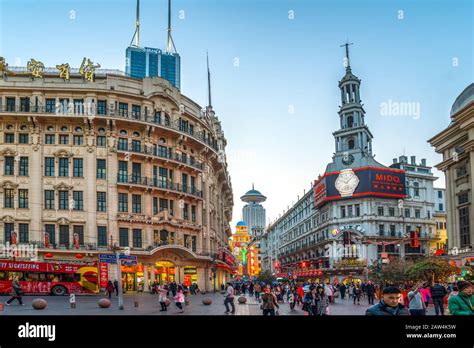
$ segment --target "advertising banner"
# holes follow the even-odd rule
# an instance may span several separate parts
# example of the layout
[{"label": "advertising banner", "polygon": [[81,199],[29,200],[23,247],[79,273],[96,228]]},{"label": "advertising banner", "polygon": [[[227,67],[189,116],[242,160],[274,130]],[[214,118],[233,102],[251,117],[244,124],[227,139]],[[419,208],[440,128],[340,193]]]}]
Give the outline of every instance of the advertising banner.
[{"label": "advertising banner", "polygon": [[314,188],[315,206],[318,207],[331,200],[337,200],[347,198],[367,196],[373,196],[405,199],[405,172],[401,170],[372,167],[362,167],[351,169],[349,168],[342,171],[327,173],[315,183]]}]

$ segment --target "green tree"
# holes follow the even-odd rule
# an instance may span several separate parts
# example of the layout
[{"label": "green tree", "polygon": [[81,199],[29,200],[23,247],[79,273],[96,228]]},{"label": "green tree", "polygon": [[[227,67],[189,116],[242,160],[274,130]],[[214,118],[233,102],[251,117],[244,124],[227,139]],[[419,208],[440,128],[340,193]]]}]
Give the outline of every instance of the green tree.
[{"label": "green tree", "polygon": [[272,275],[271,271],[266,270],[261,272],[260,272],[257,278],[258,281],[261,282],[265,282],[266,284],[270,284],[274,282],[275,281],[275,277]]},{"label": "green tree", "polygon": [[395,285],[404,283],[406,280],[406,270],[412,263],[408,261],[404,261],[397,259],[393,259],[387,264],[381,264],[373,265],[369,267],[369,278],[373,281],[384,285],[391,284]]},{"label": "green tree", "polygon": [[407,278],[413,281],[426,281],[431,283],[435,281],[445,281],[449,276],[460,274],[460,269],[452,265],[447,261],[441,260],[428,259],[414,264],[406,270]]}]

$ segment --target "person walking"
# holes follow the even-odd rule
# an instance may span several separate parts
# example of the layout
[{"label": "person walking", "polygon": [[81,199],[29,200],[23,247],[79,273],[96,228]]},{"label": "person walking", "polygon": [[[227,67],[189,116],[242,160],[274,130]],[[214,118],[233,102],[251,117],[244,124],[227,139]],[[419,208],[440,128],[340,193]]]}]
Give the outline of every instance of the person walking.
[{"label": "person walking", "polygon": [[420,289],[420,293],[422,294],[424,302],[425,302],[426,308],[428,308],[429,303],[431,296],[429,288],[429,284],[425,283]]},{"label": "person walking", "polygon": [[352,282],[349,286],[348,292],[349,296],[349,298],[348,296],[349,300],[354,297],[354,285]]},{"label": "person walking", "polygon": [[261,290],[262,290],[261,285],[257,282],[254,286],[253,290],[254,290],[255,295],[255,299],[259,302],[260,302],[260,298]]},{"label": "person walking", "polygon": [[404,305],[400,303],[401,297],[401,292],[399,288],[392,286],[390,286],[383,289],[381,302],[370,307],[366,311],[366,315],[375,316],[405,316],[410,314]]},{"label": "person walking", "polygon": [[241,288],[241,292],[243,296],[245,296],[247,288],[246,284],[244,283],[242,283]]},{"label": "person walking", "polygon": [[451,296],[448,300],[448,308],[452,316],[453,315],[474,315],[474,301],[473,294],[474,288],[473,284],[468,281],[459,281],[457,284],[458,294]]},{"label": "person walking", "polygon": [[173,298],[176,296],[177,289],[177,285],[175,281],[173,281],[170,285],[169,287],[171,291]]},{"label": "person walking", "polygon": [[109,280],[106,286],[105,291],[106,289],[106,294],[108,294],[108,298],[111,299],[112,293],[114,293],[114,286],[112,282],[112,281]]},{"label": "person walking", "polygon": [[346,290],[346,286],[343,282],[339,289],[340,291],[341,296],[341,300],[344,300],[345,298]]},{"label": "person walking", "polygon": [[116,278],[113,283],[114,288],[115,292],[115,296],[118,297],[118,292],[119,288],[118,285],[118,281]]},{"label": "person walking", "polygon": [[270,285],[267,285],[262,296],[262,303],[261,308],[263,311],[263,315],[265,316],[269,315],[271,316],[275,316],[277,312],[276,313],[275,308],[279,310],[279,305],[278,305],[276,296],[271,290]]},{"label": "person walking", "polygon": [[161,306],[161,310],[159,311],[167,311],[167,300],[168,286],[165,284],[158,286],[159,301]]},{"label": "person walking", "polygon": [[448,292],[446,288],[438,282],[436,280],[432,287],[431,285],[430,292],[432,297],[436,315],[444,315],[445,308],[444,307],[444,299],[446,296]]},{"label": "person walking", "polygon": [[426,315],[426,306],[422,295],[419,290],[419,288],[415,285],[412,289],[408,294],[409,304],[409,309],[410,315],[415,316],[422,316]]},{"label": "person walking", "polygon": [[318,286],[316,292],[317,290],[317,295],[316,310],[315,315],[320,316],[328,315],[329,313],[329,303],[328,298],[325,293],[324,287]]},{"label": "person walking", "polygon": [[353,290],[353,304],[355,305],[357,299],[357,304],[360,305],[360,298],[362,293],[362,289],[360,288],[358,284],[357,284]]},{"label": "person walking", "polygon": [[324,286],[324,288],[325,292],[328,297],[330,303],[333,303],[334,301],[334,297],[333,299],[334,293],[333,289],[329,282]]},{"label": "person walking", "polygon": [[12,281],[12,289],[11,293],[12,297],[6,302],[5,301],[5,305],[9,306],[11,302],[12,302],[16,299],[18,300],[19,304],[19,305],[23,306],[22,298],[23,294],[22,287],[19,281],[19,280],[18,276],[14,276],[13,280]]},{"label": "person walking", "polygon": [[366,286],[366,291],[368,300],[368,304],[370,305],[374,305],[375,292],[375,288],[372,282],[370,280]]},{"label": "person walking", "polygon": [[226,309],[225,314],[229,313],[229,309],[228,305],[229,303],[233,311],[230,311],[231,314],[235,314],[234,297],[234,287],[233,289],[231,282],[227,283],[227,287],[225,295],[224,306],[225,304]]},{"label": "person walking", "polygon": [[304,301],[303,301],[305,294],[302,284],[300,284],[297,289],[297,302],[304,305]]},{"label": "person walking", "polygon": [[308,313],[308,315],[312,316],[316,315],[317,311],[317,302],[318,298],[317,294],[317,290],[315,286],[310,286],[310,291],[305,294],[304,301],[305,306],[306,310]]},{"label": "person walking", "polygon": [[183,291],[183,288],[179,285],[178,284],[176,294],[174,297],[175,303],[180,312],[177,313],[184,313],[184,311],[183,304],[185,303],[185,299]]}]

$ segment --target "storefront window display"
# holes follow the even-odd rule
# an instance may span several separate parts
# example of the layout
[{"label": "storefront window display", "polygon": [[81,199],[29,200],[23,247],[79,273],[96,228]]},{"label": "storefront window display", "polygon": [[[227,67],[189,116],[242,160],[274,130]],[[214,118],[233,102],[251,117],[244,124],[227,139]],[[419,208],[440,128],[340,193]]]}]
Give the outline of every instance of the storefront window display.
[{"label": "storefront window display", "polygon": [[160,284],[174,282],[172,281],[176,281],[175,272],[175,266],[172,262],[166,261],[160,261],[155,263],[155,272],[157,280]]},{"label": "storefront window display", "polygon": [[193,283],[198,283],[197,270],[197,268],[195,267],[185,267],[184,270],[184,283],[186,286],[190,286]]}]

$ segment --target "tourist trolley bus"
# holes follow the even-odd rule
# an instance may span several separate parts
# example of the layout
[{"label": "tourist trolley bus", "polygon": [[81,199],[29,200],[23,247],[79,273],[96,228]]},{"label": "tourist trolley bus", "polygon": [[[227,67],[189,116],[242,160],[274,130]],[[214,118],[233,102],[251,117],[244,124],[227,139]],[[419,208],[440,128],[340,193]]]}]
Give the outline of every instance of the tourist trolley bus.
[{"label": "tourist trolley bus", "polygon": [[22,289],[25,294],[50,294],[54,295],[77,294],[91,294],[99,292],[98,281],[98,270],[96,262],[81,264],[73,264],[53,262],[31,262],[0,260],[0,294],[7,294],[11,292],[12,288],[12,280],[14,276],[18,276]]}]

